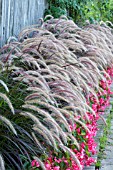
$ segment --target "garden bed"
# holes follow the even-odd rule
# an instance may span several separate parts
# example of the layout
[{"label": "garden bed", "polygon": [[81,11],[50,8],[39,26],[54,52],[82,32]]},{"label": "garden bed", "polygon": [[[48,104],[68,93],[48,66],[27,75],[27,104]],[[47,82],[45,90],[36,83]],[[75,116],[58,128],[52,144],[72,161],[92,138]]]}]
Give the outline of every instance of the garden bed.
[{"label": "garden bed", "polygon": [[33,26],[26,29],[21,32],[18,37],[18,41],[15,41],[14,38],[10,38],[7,44],[0,50],[1,77],[0,96],[1,98],[0,103],[1,110],[0,117],[0,151],[1,149],[0,164],[2,170],[6,169],[10,170],[14,169],[23,170],[39,169],[52,170],[82,170],[85,166],[89,166],[93,163],[96,163],[95,159],[91,156],[96,154],[96,147],[97,145],[94,139],[98,130],[97,122],[100,118],[104,121],[103,115],[106,108],[110,106],[110,96],[112,93],[110,89],[113,73],[113,53],[112,40],[113,40],[112,29],[106,25],[106,23],[94,25],[90,24],[83,28],[79,28],[72,20],[68,20],[65,16],[55,19],[51,16],[47,16],[42,23],[41,27]]}]

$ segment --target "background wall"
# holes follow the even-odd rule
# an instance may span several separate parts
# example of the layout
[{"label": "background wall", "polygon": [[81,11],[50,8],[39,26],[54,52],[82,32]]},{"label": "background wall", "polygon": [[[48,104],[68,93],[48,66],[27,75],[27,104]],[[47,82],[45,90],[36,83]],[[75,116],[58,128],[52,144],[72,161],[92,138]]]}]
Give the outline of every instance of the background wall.
[{"label": "background wall", "polygon": [[9,37],[10,36],[14,35],[18,35],[18,34],[24,27],[32,24],[36,24],[39,18],[43,17],[43,14],[46,7],[47,9],[47,1],[45,0],[0,0],[0,47],[6,42]]}]

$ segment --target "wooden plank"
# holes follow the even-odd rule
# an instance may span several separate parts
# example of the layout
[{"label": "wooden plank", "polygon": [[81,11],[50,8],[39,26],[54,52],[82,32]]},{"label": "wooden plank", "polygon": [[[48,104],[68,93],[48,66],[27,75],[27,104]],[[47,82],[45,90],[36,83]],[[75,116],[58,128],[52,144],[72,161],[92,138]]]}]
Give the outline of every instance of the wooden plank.
[{"label": "wooden plank", "polygon": [[0,45],[1,43],[1,28],[2,16],[2,0],[0,0]]}]

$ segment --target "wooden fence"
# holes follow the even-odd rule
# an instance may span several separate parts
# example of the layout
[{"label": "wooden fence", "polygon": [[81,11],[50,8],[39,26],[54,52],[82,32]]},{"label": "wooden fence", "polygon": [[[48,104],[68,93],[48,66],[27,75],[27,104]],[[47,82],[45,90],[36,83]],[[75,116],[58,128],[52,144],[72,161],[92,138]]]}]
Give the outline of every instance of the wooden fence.
[{"label": "wooden fence", "polygon": [[17,36],[20,31],[26,26],[33,24],[36,24],[39,18],[43,17],[44,11],[46,7],[47,9],[47,1],[45,0],[0,0],[0,48],[6,42],[9,37],[13,35]]}]

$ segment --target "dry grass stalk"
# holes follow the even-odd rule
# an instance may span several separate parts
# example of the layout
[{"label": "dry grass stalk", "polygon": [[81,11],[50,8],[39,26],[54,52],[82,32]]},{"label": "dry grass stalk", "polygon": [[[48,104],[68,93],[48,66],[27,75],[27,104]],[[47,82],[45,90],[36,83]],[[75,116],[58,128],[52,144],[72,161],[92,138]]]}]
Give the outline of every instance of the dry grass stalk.
[{"label": "dry grass stalk", "polygon": [[3,159],[2,155],[0,153],[0,170],[5,170],[4,160]]},{"label": "dry grass stalk", "polygon": [[12,121],[10,121],[6,118],[5,117],[0,115],[0,119],[2,122],[3,123],[9,128],[11,129],[13,133],[17,136],[17,133],[12,123],[10,122]]},{"label": "dry grass stalk", "polygon": [[6,91],[9,92],[9,90],[5,82],[4,84],[4,81],[0,80],[0,84],[2,84]]},{"label": "dry grass stalk", "polygon": [[57,149],[55,140],[53,136],[49,130],[48,131],[47,127],[44,126],[41,122],[36,116],[29,112],[21,112],[20,114],[24,116],[26,116],[33,120],[36,125],[37,128],[38,126],[37,130],[40,130],[40,133],[42,131],[41,135],[42,133],[44,135],[45,134],[49,142],[50,140],[51,142],[51,144],[55,147],[53,148]]},{"label": "dry grass stalk", "polygon": [[39,158],[35,156],[34,157],[34,158],[40,165],[42,169],[42,170],[46,170],[46,168],[44,164],[40,159],[41,158]]},{"label": "dry grass stalk", "polygon": [[1,93],[0,92],[0,97],[4,99],[8,105],[11,110],[13,114],[15,114],[14,109],[11,102],[7,96],[5,94]]},{"label": "dry grass stalk", "polygon": [[65,146],[60,144],[59,146],[65,151],[67,151],[73,159],[77,164],[80,169],[81,170],[82,170],[82,168],[78,158],[76,157],[75,153],[70,150],[72,149],[69,149],[69,148]]}]

